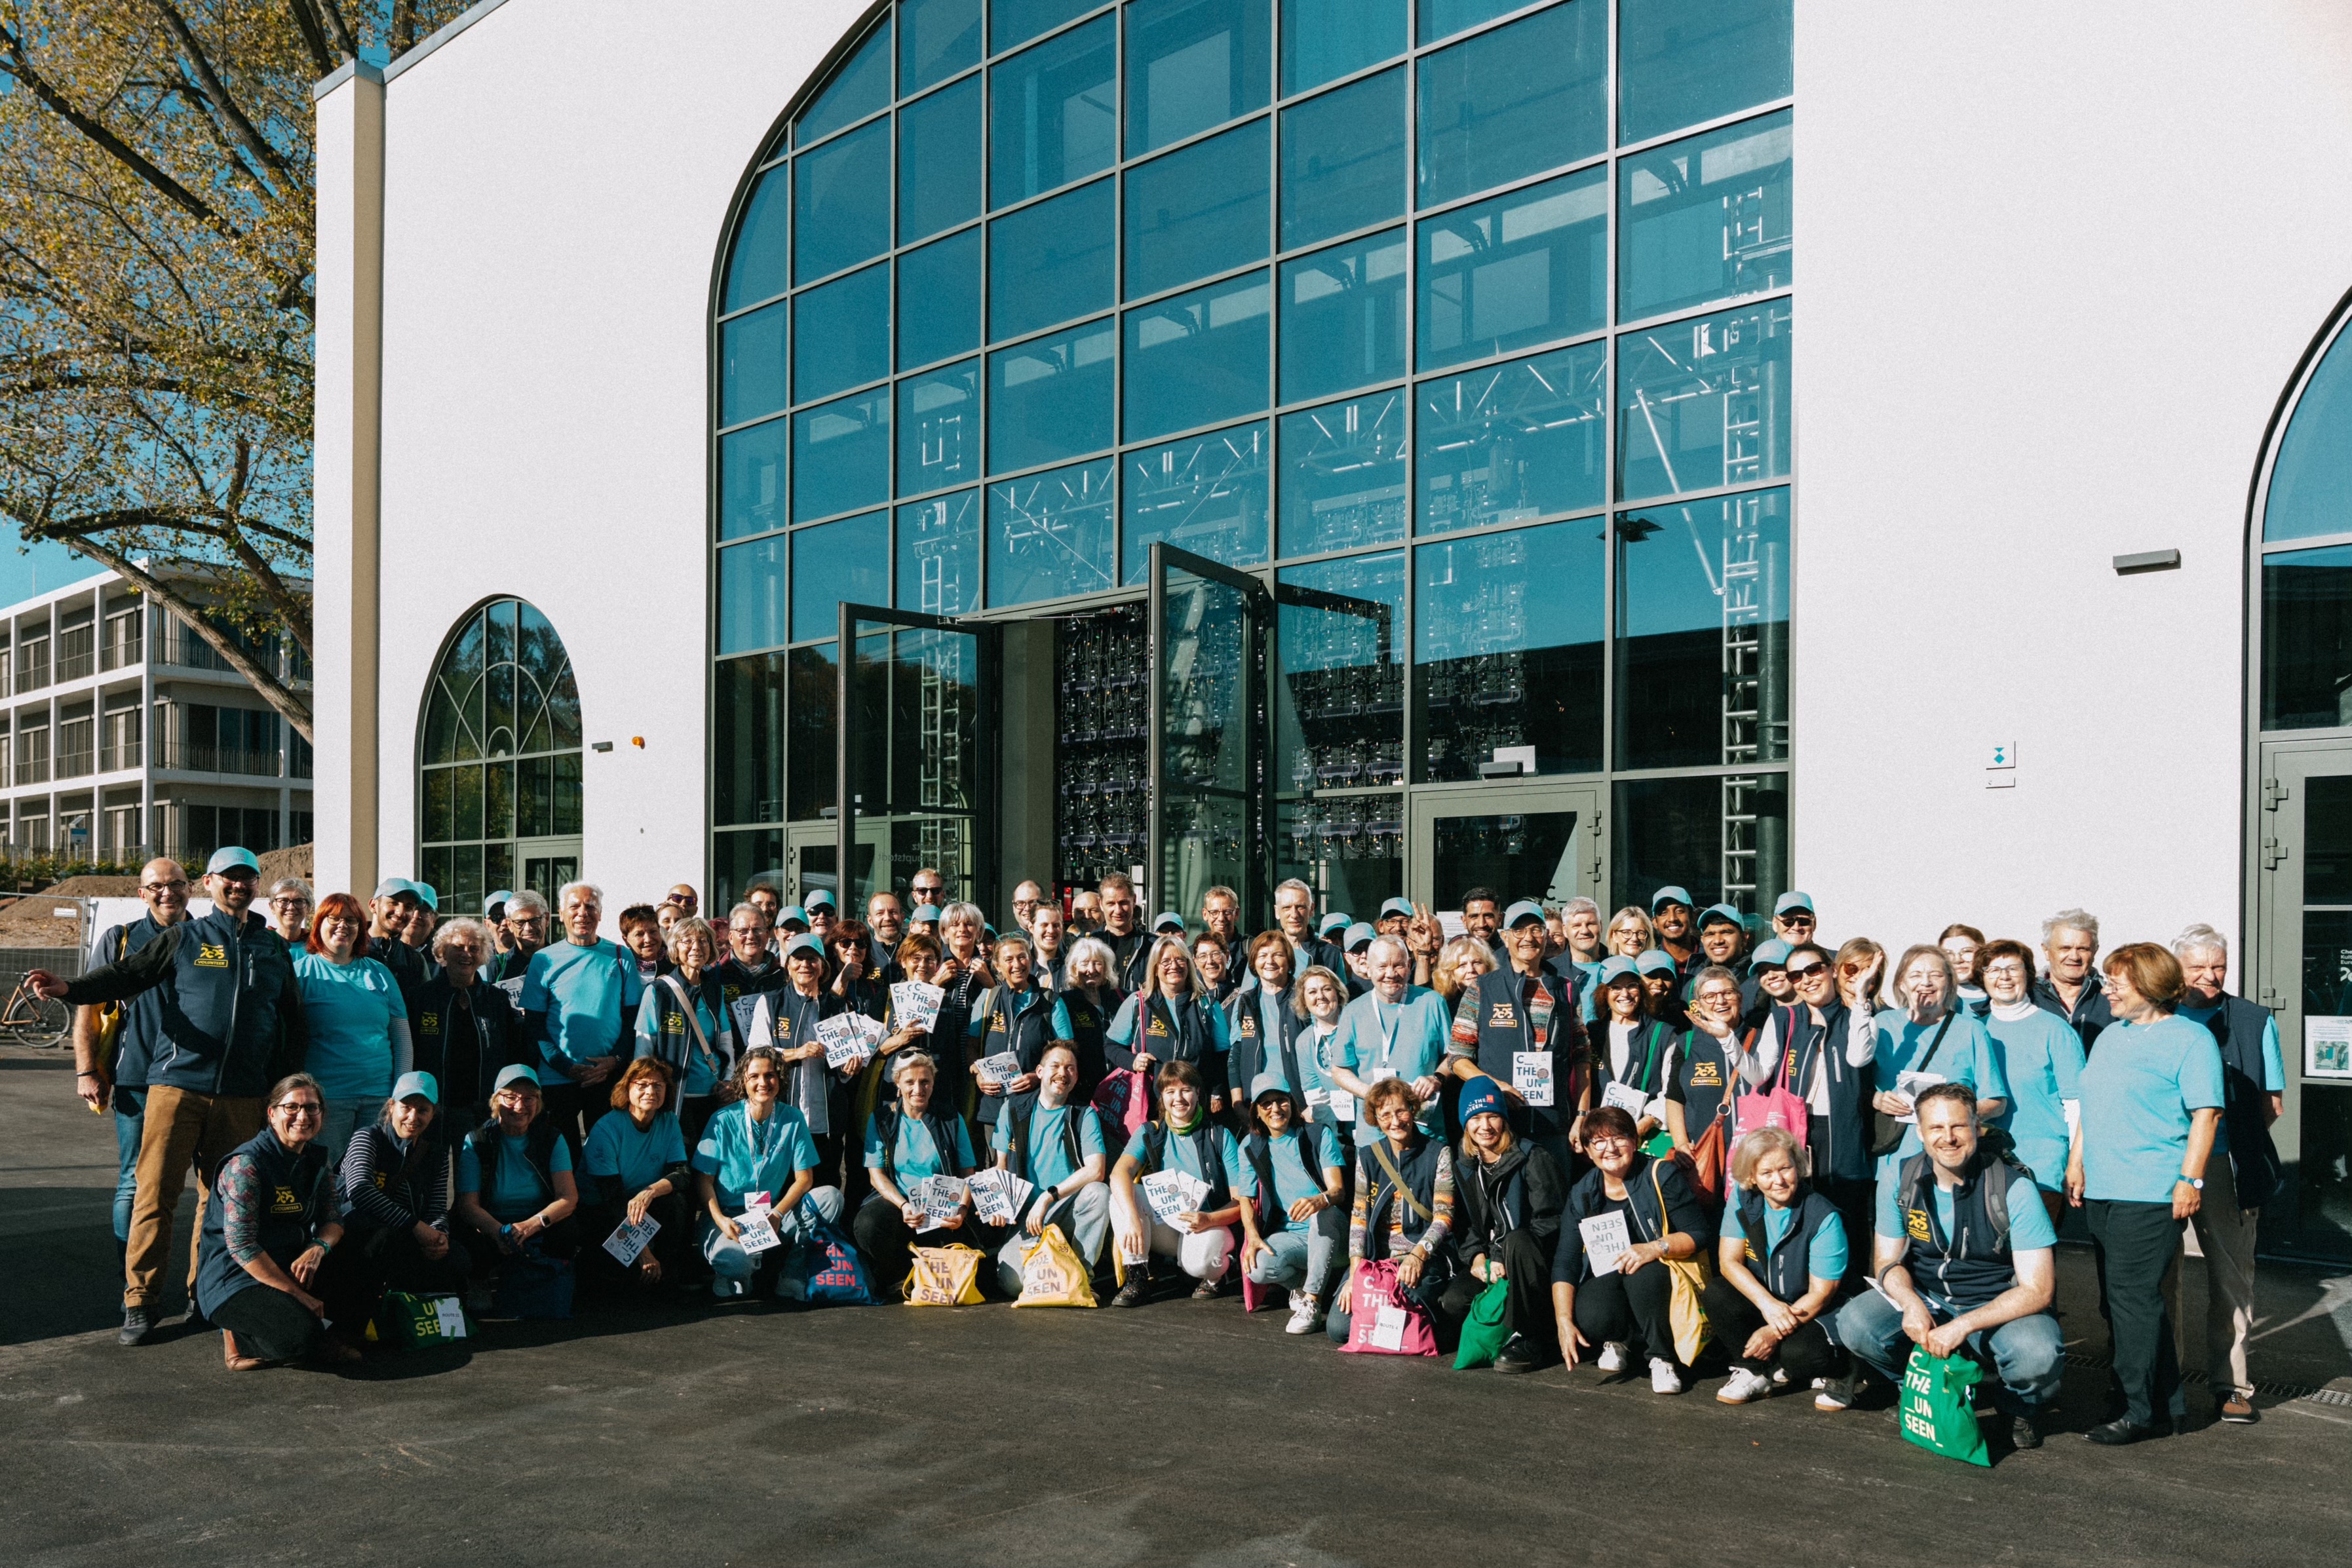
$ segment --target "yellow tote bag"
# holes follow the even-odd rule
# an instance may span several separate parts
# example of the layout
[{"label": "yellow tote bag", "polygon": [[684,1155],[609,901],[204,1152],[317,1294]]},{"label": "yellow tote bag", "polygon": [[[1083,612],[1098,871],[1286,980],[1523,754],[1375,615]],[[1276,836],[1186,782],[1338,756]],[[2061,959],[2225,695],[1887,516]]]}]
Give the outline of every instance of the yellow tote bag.
[{"label": "yellow tote bag", "polygon": [[[1689,1259],[1660,1259],[1661,1263],[1669,1272],[1671,1287],[1669,1314],[1677,1359],[1685,1366],[1693,1365],[1711,1335],[1702,1303],[1708,1273],[1701,1256]],[[1655,1162],[1652,1166],[1653,1185],[1659,1199],[1662,1239],[1673,1235]]]},{"label": "yellow tote bag", "polygon": [[1057,1225],[1045,1225],[1037,1242],[1024,1251],[1022,1267],[1022,1293],[1013,1304],[1017,1307],[1065,1306],[1091,1308],[1097,1305],[1087,1269]]},{"label": "yellow tote bag", "polygon": [[960,1243],[940,1248],[913,1248],[912,1267],[902,1290],[907,1304],[918,1306],[950,1306],[979,1303],[983,1300],[978,1283],[978,1270],[984,1258],[980,1250]]}]

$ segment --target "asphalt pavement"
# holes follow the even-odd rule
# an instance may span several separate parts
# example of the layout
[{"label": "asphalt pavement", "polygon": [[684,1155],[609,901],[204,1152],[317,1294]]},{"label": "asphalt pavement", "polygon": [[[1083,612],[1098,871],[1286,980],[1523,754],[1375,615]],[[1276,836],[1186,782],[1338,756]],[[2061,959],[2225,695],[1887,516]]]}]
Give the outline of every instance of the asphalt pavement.
[{"label": "asphalt pavement", "polygon": [[2266,1264],[2256,1377],[2318,1397],[2264,1394],[2257,1427],[2216,1426],[2200,1385],[2189,1432],[2120,1450],[2076,1436],[2101,1415],[2104,1349],[2086,1252],[2061,1249],[2061,1302],[2074,1364],[2047,1445],[1978,1469],[1912,1448],[1876,1408],[1822,1415],[1801,1395],[1735,1408],[1715,1402],[1718,1375],[1672,1399],[1587,1369],[1506,1377],[1435,1362],[1351,1355],[1282,1333],[1283,1313],[1175,1299],[1135,1312],[773,1308],[591,1310],[567,1324],[490,1324],[467,1349],[373,1357],[352,1371],[224,1372],[217,1334],[169,1328],[136,1350],[116,1344],[120,1281],[107,1213],[114,1170],[111,1128],[74,1103],[60,1053],[0,1047],[0,1560],[29,1568],[228,1563],[676,1564],[1424,1564],[1436,1560],[1682,1564],[1724,1558],[1811,1564],[2031,1563],[2297,1564],[2340,1562],[2352,1531],[2352,1277]]}]

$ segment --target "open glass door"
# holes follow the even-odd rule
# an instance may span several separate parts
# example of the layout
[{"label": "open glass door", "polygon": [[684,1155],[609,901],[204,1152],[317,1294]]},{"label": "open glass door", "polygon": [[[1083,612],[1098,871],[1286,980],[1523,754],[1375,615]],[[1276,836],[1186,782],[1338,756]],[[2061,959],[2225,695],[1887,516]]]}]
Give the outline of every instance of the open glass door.
[{"label": "open glass door", "polygon": [[990,903],[993,868],[982,828],[993,810],[995,716],[992,710],[993,637],[990,629],[961,626],[943,618],[845,602],[839,607],[839,647],[852,651],[838,663],[837,814],[834,865],[848,867],[847,887],[839,894],[845,914],[859,909],[871,893],[886,887],[904,894],[918,868],[935,867],[941,873],[949,899]]},{"label": "open glass door", "polygon": [[2256,915],[2261,970],[2244,982],[2242,993],[2275,1011],[2285,1082],[2284,1113],[2271,1131],[2288,1173],[2288,1190],[2266,1210],[2262,1239],[2264,1249],[2337,1258],[2352,1255],[2352,745],[2337,740],[2271,744],[2263,746]]},{"label": "open glass door", "polygon": [[1493,889],[1506,904],[1525,897],[1556,904],[1581,895],[1599,901],[1602,857],[1601,787],[1594,785],[1511,783],[1415,791],[1412,806],[1412,869],[1409,896],[1436,910],[1459,911],[1465,891],[1476,886]]},{"label": "open glass door", "polygon": [[1148,743],[1149,777],[1152,781],[1145,915],[1171,909],[1193,918],[1206,889],[1222,884],[1236,890],[1244,912],[1268,909],[1270,841],[1265,830],[1267,728],[1265,650],[1271,601],[1257,579],[1157,542],[1150,547],[1149,620],[1153,682]]}]

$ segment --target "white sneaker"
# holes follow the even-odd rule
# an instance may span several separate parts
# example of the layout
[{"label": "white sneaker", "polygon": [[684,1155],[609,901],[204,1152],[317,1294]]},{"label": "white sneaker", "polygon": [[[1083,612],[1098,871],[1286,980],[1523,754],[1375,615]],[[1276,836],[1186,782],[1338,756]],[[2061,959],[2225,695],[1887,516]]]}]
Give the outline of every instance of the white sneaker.
[{"label": "white sneaker", "polygon": [[1310,1333],[1320,1325],[1321,1315],[1312,1296],[1302,1291],[1292,1292],[1290,1299],[1290,1317],[1285,1327],[1286,1333],[1296,1335]]},{"label": "white sneaker", "polygon": [[1790,1383],[1789,1375],[1784,1367],[1775,1366],[1770,1373],[1769,1380],[1774,1388],[1786,1388]]},{"label": "white sneaker", "polygon": [[1684,1384],[1673,1363],[1664,1358],[1652,1357],[1650,1361],[1652,1385],[1654,1393],[1661,1395],[1677,1395],[1684,1391]]},{"label": "white sneaker", "polygon": [[[1718,1402],[1729,1405],[1742,1405],[1767,1396],[1771,1387],[1770,1380],[1747,1367],[1735,1367],[1716,1396]],[[1661,1376],[1673,1377],[1670,1364],[1653,1361],[1654,1386],[1661,1392],[1671,1392],[1657,1382]]]},{"label": "white sneaker", "polygon": [[1602,1346],[1594,1364],[1600,1372],[1614,1374],[1624,1370],[1630,1357],[1630,1346],[1623,1342],[1607,1342]]}]

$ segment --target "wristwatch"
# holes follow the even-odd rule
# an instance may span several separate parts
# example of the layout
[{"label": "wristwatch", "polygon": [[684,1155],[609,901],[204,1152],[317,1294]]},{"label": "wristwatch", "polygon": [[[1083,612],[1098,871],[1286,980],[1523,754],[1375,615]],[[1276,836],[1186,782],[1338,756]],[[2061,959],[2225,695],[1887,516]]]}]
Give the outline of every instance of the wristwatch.
[{"label": "wristwatch", "polygon": [[2202,1177],[2195,1177],[2183,1174],[2177,1177],[2177,1185],[2184,1183],[2190,1186],[2193,1189],[2201,1193],[2205,1185]]}]

